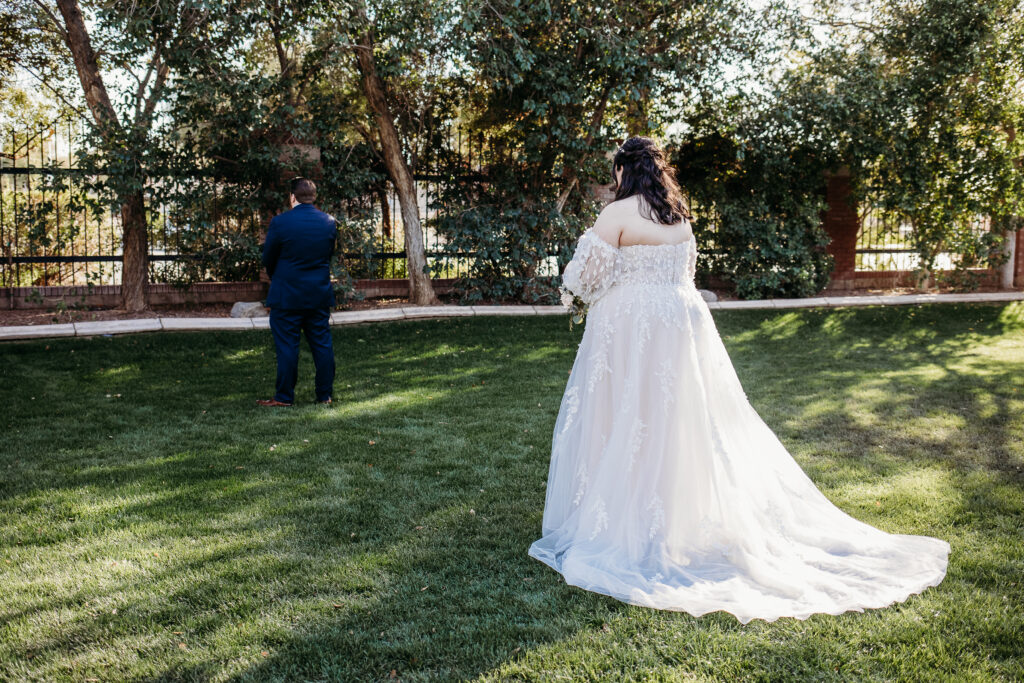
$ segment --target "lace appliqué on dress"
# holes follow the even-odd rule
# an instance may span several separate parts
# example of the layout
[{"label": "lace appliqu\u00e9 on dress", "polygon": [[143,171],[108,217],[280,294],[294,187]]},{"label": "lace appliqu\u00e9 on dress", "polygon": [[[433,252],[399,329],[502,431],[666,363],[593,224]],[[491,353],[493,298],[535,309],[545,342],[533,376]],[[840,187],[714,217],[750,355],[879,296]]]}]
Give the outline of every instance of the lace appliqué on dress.
[{"label": "lace appliqu\u00e9 on dress", "polygon": [[582,299],[586,304],[590,305],[597,301],[616,282],[620,259],[619,249],[606,242],[591,230],[587,230],[579,239],[572,259],[566,266],[562,276],[563,288]]},{"label": "lace appliqu\u00e9 on dress", "polygon": [[590,508],[590,512],[594,520],[593,530],[588,540],[593,540],[603,531],[608,530],[609,518],[606,509],[605,501],[599,497]]},{"label": "lace appliqu\u00e9 on dress", "polygon": [[664,507],[662,499],[656,493],[651,500],[647,507],[647,511],[651,513],[651,524],[649,532],[649,537],[652,541],[659,531],[664,527],[665,517]]},{"label": "lace appliqu\u00e9 on dress", "polygon": [[659,382],[662,396],[662,404],[663,410],[666,415],[670,415],[674,405],[675,397],[674,386],[676,375],[671,361],[666,358],[660,365],[656,376]]},{"label": "lace appliqu\u00e9 on dress", "polygon": [[646,435],[646,426],[643,421],[636,419],[632,424],[627,445],[628,462],[627,471],[632,471],[635,463],[635,459],[640,450]]},{"label": "lace appliqu\u00e9 on dress", "polygon": [[614,330],[609,320],[603,319],[598,330],[598,347],[591,356],[590,365],[590,373],[587,380],[587,393],[592,393],[598,385],[607,375],[611,374],[612,370],[609,359],[613,338]]},{"label": "lace appliqu\u00e9 on dress", "polygon": [[589,479],[585,462],[581,461],[577,469],[576,475],[578,486],[573,502],[575,506],[580,505],[586,493],[587,487]]},{"label": "lace appliqu\u00e9 on dress", "polygon": [[565,420],[560,434],[565,434],[572,425],[578,412],[580,403],[579,390],[579,386],[574,386],[565,393]]}]

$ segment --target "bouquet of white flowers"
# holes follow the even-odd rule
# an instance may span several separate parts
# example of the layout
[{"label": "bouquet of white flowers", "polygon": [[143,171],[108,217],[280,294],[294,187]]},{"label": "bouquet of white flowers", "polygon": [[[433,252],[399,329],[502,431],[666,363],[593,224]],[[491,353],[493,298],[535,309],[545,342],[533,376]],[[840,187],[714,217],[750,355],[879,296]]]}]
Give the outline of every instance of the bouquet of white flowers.
[{"label": "bouquet of white flowers", "polygon": [[569,308],[570,318],[570,329],[577,324],[582,324],[586,317],[587,313],[587,305],[580,297],[576,296],[563,286],[560,288],[562,305]]}]

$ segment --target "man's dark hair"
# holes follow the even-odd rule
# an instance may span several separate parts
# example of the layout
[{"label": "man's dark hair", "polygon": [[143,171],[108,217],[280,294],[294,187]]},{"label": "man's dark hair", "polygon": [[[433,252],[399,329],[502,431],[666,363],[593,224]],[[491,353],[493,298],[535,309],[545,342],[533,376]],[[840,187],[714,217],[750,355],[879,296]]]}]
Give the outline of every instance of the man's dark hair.
[{"label": "man's dark hair", "polygon": [[295,196],[296,200],[302,203],[311,203],[315,201],[317,193],[316,185],[312,181],[305,178],[298,177],[291,180],[290,187],[291,194]]}]

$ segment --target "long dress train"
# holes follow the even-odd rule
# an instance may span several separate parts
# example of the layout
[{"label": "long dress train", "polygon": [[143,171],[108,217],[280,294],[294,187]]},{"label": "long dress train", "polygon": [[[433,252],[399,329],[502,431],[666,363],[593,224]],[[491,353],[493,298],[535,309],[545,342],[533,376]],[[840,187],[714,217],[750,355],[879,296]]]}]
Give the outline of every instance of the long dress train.
[{"label": "long dress train", "polygon": [[706,305],[693,283],[696,251],[693,240],[676,245],[614,247],[587,230],[562,278],[566,288],[589,303],[587,323],[555,425],[541,538],[531,545],[529,554],[560,572],[568,583],[633,604],[700,615],[721,609],[746,622],[884,607],[943,581],[950,545],[936,538],[888,534],[845,514],[821,494],[747,400]]}]

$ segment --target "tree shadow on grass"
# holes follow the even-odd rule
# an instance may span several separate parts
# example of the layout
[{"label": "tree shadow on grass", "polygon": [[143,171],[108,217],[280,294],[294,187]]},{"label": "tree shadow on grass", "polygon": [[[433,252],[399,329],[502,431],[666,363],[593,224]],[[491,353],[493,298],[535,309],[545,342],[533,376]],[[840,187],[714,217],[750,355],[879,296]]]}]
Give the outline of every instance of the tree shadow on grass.
[{"label": "tree shadow on grass", "polygon": [[[508,366],[529,363],[532,369],[514,375],[553,390],[562,380],[543,377],[571,359],[571,347],[549,354],[507,343],[502,362],[489,361],[496,349],[455,348],[455,352],[436,355],[437,337],[418,345],[406,339],[379,345],[377,357],[348,359],[352,382],[334,410],[307,408],[269,414],[247,404],[228,419],[220,406],[239,390],[216,368],[210,378],[192,377],[186,391],[202,397],[203,409],[176,400],[176,383],[154,362],[137,374],[114,373],[126,393],[157,403],[162,426],[131,418],[150,404],[117,404],[116,415],[56,443],[59,458],[33,465],[40,478],[12,475],[5,503],[27,511],[29,520],[3,528],[4,538],[29,555],[76,547],[80,551],[66,566],[82,568],[92,553],[140,565],[152,546],[173,554],[195,539],[211,550],[153,561],[129,576],[47,591],[5,609],[5,618],[29,623],[71,612],[20,652],[56,666],[98,650],[138,648],[158,662],[122,672],[146,678],[205,678],[217,672],[219,654],[213,647],[200,664],[190,654],[198,643],[215,641],[240,618],[269,623],[272,632],[259,636],[269,652],[253,676],[358,678],[384,676],[392,667],[467,673],[509,655],[508,637],[559,638],[577,622],[564,616],[580,598],[549,599],[558,584],[525,554],[543,505],[543,448],[552,424],[555,396],[542,395],[547,409],[537,410],[538,395],[510,396]],[[73,521],[31,536],[27,528],[52,512],[77,515]],[[404,386],[414,395],[397,405],[379,401]],[[520,404],[506,425],[489,406]],[[116,617],[83,606],[123,601]],[[100,400],[83,406],[84,419],[112,409]],[[133,549],[113,548],[107,539],[116,534],[129,535]],[[189,640],[189,650],[174,651],[174,628]],[[124,425],[110,444],[105,437],[111,423]],[[241,445],[229,441],[231,426],[242,432]],[[358,331],[362,337],[383,336],[384,329]],[[26,448],[19,459],[29,461],[40,455]],[[302,616],[281,627],[290,609]],[[128,362],[121,352],[101,360]],[[139,440],[149,445],[146,453],[136,452]],[[162,646],[138,644],[155,638]]]},{"label": "tree shadow on grass", "polygon": [[[994,358],[976,350],[994,338],[1024,328],[1024,306],[927,306],[910,309],[890,308],[807,313],[791,318],[788,325],[779,325],[778,317],[766,316],[761,326],[746,319],[750,331],[729,349],[738,367],[746,369],[746,387],[754,404],[781,435],[828,437],[843,441],[835,449],[840,455],[881,463],[868,449],[881,448],[895,462],[920,459],[962,470],[981,468],[1008,482],[1021,483],[1021,461],[1014,448],[1018,444],[1021,415],[1012,405],[1024,400],[1024,353],[1011,358]],[[774,336],[772,329],[786,332]]]},{"label": "tree shadow on grass", "polygon": [[[37,661],[74,658],[122,639],[155,659],[144,668],[125,667],[124,676],[189,679],[210,678],[226,666],[239,679],[374,680],[388,677],[454,679],[482,675],[535,649],[557,644],[637,609],[564,585],[558,575],[525,555],[540,526],[550,432],[576,339],[550,344],[559,325],[510,325],[504,320],[490,328],[459,321],[351,328],[334,334],[339,354],[339,401],[334,411],[305,408],[270,414],[251,407],[273,358],[260,335],[209,340],[195,334],[184,347],[157,340],[136,350],[122,340],[100,347],[103,364],[130,363],[136,353],[140,373],[88,377],[139,398],[110,417],[108,405],[96,398],[76,417],[58,406],[56,420],[95,422],[57,440],[55,461],[35,465],[35,479],[9,473],[5,507],[23,508],[33,522],[84,492],[98,500],[116,500],[127,491],[146,491],[151,497],[84,512],[60,532],[29,539],[23,524],[4,528],[4,542],[35,543],[36,551],[95,537],[97,553],[113,553],[103,534],[124,533],[141,547],[204,541],[211,549],[149,567],[147,571],[5,612],[24,622],[71,610],[54,637],[38,642]],[[961,470],[979,467],[1016,482],[1009,445],[1013,414],[1005,389],[1023,369],[1015,362],[995,369],[970,355],[978,337],[1005,334],[1007,324],[996,311],[969,312],[970,320],[935,311],[916,312],[935,333],[919,333],[896,312],[801,314],[782,325],[776,312],[760,325],[729,318],[723,332],[742,329],[728,345],[756,406],[765,397],[792,395],[793,413],[765,411],[787,442],[829,442],[837,458],[853,461],[858,480],[884,482],[908,459]],[[921,406],[954,414],[985,435],[985,458],[968,457],[948,436],[893,433],[891,422],[863,423],[842,409],[842,400],[867,383],[882,396],[868,411],[913,417]],[[742,630],[729,616],[664,616],[693,629]],[[126,596],[136,604],[99,622],[82,605]],[[987,494],[984,480],[962,485],[966,504]],[[835,408],[803,414],[822,397],[838,397]],[[192,651],[177,652],[173,630],[184,628]],[[944,373],[911,377],[921,367],[943,367]],[[860,444],[881,444],[885,451],[866,455]],[[238,654],[246,637],[252,641],[252,656]],[[189,358],[203,359],[195,370],[180,369]],[[113,424],[121,427],[115,439],[106,439]],[[20,460],[40,456],[23,448]],[[264,632],[245,635],[247,624]]]}]

